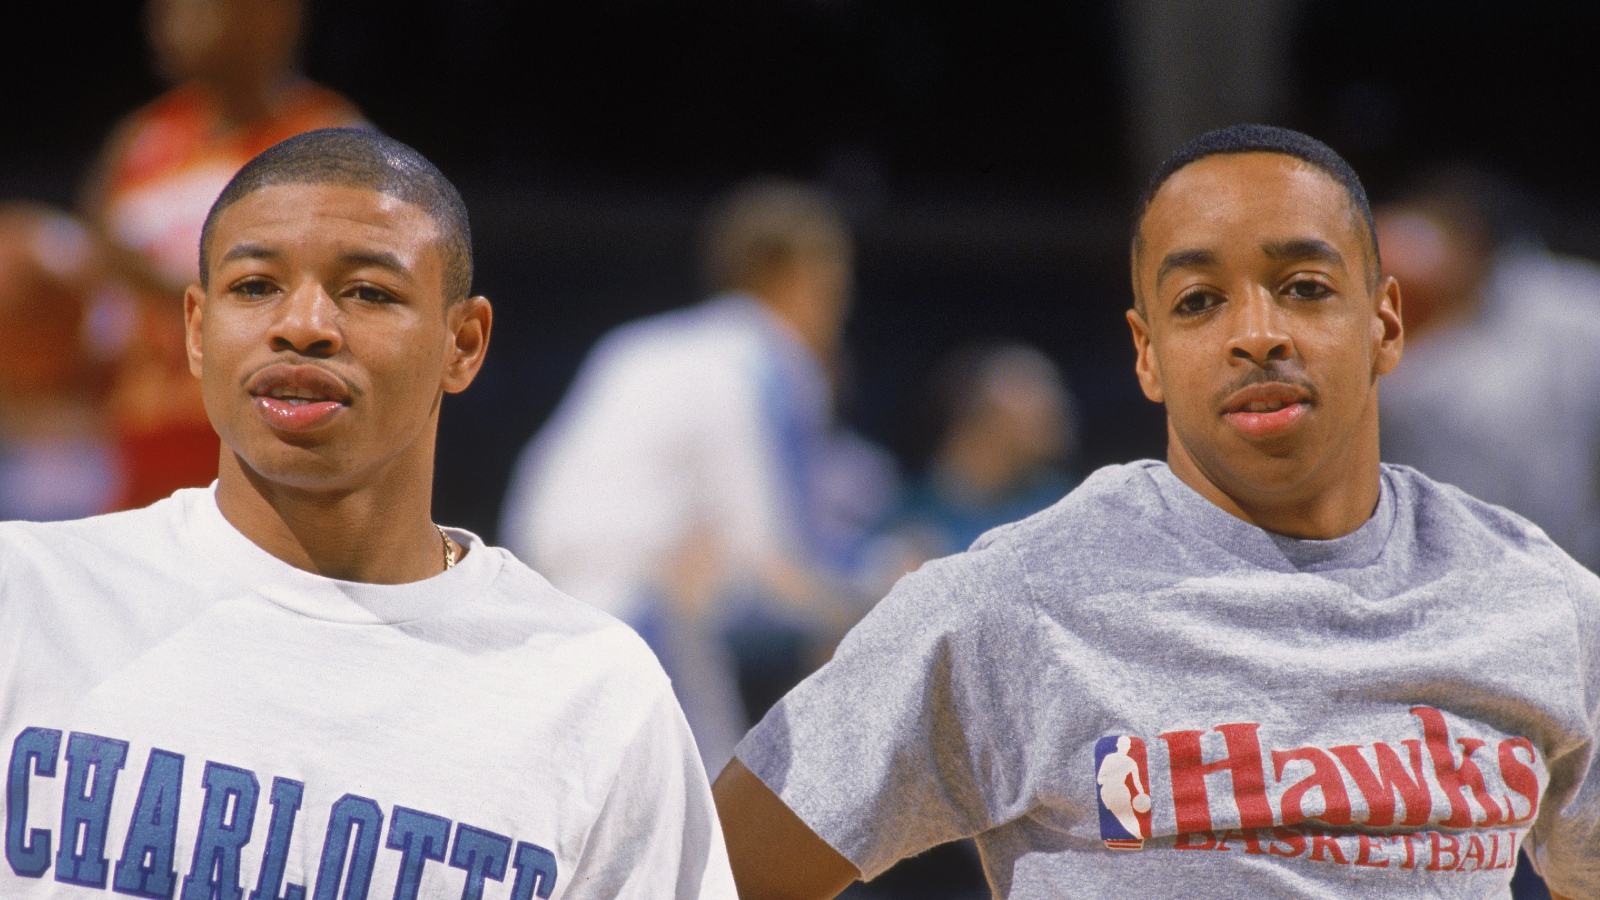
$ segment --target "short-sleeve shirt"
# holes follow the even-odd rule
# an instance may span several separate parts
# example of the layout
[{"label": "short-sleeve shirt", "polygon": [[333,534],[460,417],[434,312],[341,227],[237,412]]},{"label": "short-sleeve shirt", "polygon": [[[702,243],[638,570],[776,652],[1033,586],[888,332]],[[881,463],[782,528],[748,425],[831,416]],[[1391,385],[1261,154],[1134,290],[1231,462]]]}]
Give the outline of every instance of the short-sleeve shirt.
[{"label": "short-sleeve shirt", "polygon": [[1361,529],[1332,541],[1296,540],[1255,528],[1206,501],[1159,462],[1103,468],[1051,509],[983,536],[969,552],[930,563],[908,576],[846,638],[831,662],[789,694],[741,743],[736,755],[818,834],[871,878],[901,858],[943,841],[974,835],[996,896],[1245,897],[1504,896],[1519,848],[1526,848],[1553,890],[1575,897],[1600,897],[1600,582],[1524,520],[1402,467],[1384,466],[1378,508]]},{"label": "short-sleeve shirt", "polygon": [[508,554],[459,529],[451,536],[469,550],[456,566],[423,581],[392,585],[339,581],[296,569],[265,552],[230,524],[207,489],[189,489],[141,510],[61,523],[0,523],[0,755],[7,759],[3,898],[147,897],[398,898],[405,900],[734,900],[734,887],[704,770],[665,674],[642,641],[620,622],[561,593]]}]

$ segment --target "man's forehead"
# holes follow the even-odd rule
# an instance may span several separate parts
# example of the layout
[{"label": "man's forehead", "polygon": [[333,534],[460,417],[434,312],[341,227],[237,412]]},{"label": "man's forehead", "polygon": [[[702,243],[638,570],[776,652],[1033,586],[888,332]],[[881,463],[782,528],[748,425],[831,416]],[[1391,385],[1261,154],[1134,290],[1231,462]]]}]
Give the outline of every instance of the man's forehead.
[{"label": "man's forehead", "polygon": [[333,181],[290,181],[264,185],[239,198],[219,215],[219,224],[227,223],[231,219],[248,223],[260,218],[279,220],[310,217],[314,214],[335,214],[374,215],[389,218],[419,218],[433,224],[433,219],[424,208],[390,193],[366,186]]},{"label": "man's forehead", "polygon": [[323,182],[292,182],[265,186],[241,197],[218,215],[214,253],[224,254],[238,241],[258,241],[261,235],[274,233],[336,245],[382,245],[402,255],[422,255],[421,250],[437,245],[442,232],[437,222],[421,206],[370,188]]},{"label": "man's forehead", "polygon": [[1294,157],[1273,153],[1221,154],[1199,160],[1177,171],[1154,195],[1140,223],[1138,247],[1141,257],[1158,259],[1177,249],[1204,249],[1221,241],[1260,235],[1260,247],[1316,237],[1337,245],[1362,246],[1361,219],[1342,186],[1324,171]]}]

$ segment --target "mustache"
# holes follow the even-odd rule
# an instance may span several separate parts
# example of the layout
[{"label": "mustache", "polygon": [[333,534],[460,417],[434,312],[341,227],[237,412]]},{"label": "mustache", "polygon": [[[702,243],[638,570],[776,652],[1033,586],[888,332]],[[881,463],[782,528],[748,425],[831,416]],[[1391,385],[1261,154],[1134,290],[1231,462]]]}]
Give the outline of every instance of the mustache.
[{"label": "mustache", "polygon": [[239,378],[240,389],[248,391],[261,373],[278,366],[291,366],[317,369],[338,385],[344,395],[350,399],[360,399],[364,394],[364,390],[331,367],[314,358],[303,357],[297,354],[289,354],[281,358],[270,359]]},{"label": "mustache", "polygon": [[1228,399],[1241,390],[1258,385],[1275,384],[1291,387],[1301,391],[1312,401],[1317,400],[1317,393],[1310,381],[1295,373],[1274,371],[1270,369],[1251,367],[1213,395],[1213,406],[1224,406]]}]

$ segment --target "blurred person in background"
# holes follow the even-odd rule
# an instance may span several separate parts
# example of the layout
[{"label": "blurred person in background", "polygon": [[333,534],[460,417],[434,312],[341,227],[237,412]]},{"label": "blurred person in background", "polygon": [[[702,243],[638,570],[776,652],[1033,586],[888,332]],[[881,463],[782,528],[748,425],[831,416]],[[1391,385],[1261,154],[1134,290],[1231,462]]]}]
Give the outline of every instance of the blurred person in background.
[{"label": "blurred person in background", "polygon": [[183,348],[182,299],[184,289],[198,278],[195,252],[206,213],[228,180],[252,157],[285,138],[320,127],[364,125],[359,111],[343,97],[306,79],[295,67],[305,12],[303,0],[152,0],[147,7],[148,34],[158,70],[174,87],[124,120],[110,137],[86,185],[82,206],[94,232],[106,243],[114,274],[126,284],[128,301],[95,312],[96,321],[119,348],[107,410],[120,459],[120,490],[114,508],[141,507],[181,487],[205,485],[216,477],[219,442],[205,418],[197,383],[189,374]]},{"label": "blurred person in background", "polygon": [[851,294],[854,247],[845,222],[828,195],[803,184],[762,178],[740,186],[708,219],[702,258],[714,296],[701,304],[620,326],[594,347],[560,406],[522,455],[508,491],[500,535],[506,546],[564,590],[632,623],[650,641],[668,670],[711,772],[727,762],[750,717],[810,671],[866,605],[847,579],[868,529],[887,508],[894,476],[884,453],[840,426],[834,412],[835,379]]},{"label": "blurred person in background", "polygon": [[1076,442],[1073,399],[1057,366],[1039,350],[1025,344],[992,342],[959,347],[939,360],[930,379],[924,404],[922,444],[928,445],[919,475],[908,487],[890,536],[905,555],[902,573],[928,559],[962,551],[988,529],[1029,516],[1062,498],[1077,482],[1063,468]]},{"label": "blurred person in background", "polygon": [[95,243],[75,218],[31,202],[0,203],[0,332],[6,336],[6,349],[0,353],[0,519],[53,520],[76,518],[104,511],[114,491],[114,465],[94,406],[102,368],[95,363],[83,338],[86,315],[100,281],[102,262]]},{"label": "blurred person in background", "polygon": [[1434,479],[1451,483],[1486,501],[1508,507],[1536,522],[1557,544],[1593,571],[1600,561],[1600,268],[1586,261],[1552,254],[1531,231],[1516,226],[1510,189],[1486,172],[1454,165],[1428,175],[1400,200],[1374,211],[1385,269],[1401,283],[1408,341],[1406,364],[1387,380],[1382,398],[1382,449],[1385,460],[1415,466]]}]

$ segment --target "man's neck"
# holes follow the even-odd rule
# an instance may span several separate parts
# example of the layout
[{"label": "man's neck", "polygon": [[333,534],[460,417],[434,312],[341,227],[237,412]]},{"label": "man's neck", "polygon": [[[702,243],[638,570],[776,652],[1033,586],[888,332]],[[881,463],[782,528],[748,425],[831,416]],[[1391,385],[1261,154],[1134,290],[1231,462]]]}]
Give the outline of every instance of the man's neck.
[{"label": "man's neck", "polygon": [[445,541],[431,519],[431,471],[424,477],[409,480],[408,491],[384,490],[381,484],[350,490],[302,488],[274,482],[249,469],[225,448],[217,492],[218,507],[231,524],[266,552],[291,565],[317,575],[347,581],[387,584],[414,582],[439,574],[444,568]]},{"label": "man's neck", "polygon": [[1375,510],[1381,494],[1381,474],[1375,441],[1370,454],[1359,454],[1361,460],[1319,477],[1313,475],[1276,491],[1265,490],[1258,486],[1231,485],[1226,490],[1219,482],[1224,479],[1208,474],[1177,446],[1175,437],[1169,437],[1168,465],[1176,476],[1212,503],[1230,514],[1262,529],[1290,537],[1312,540],[1331,540],[1352,533],[1368,521]]}]

